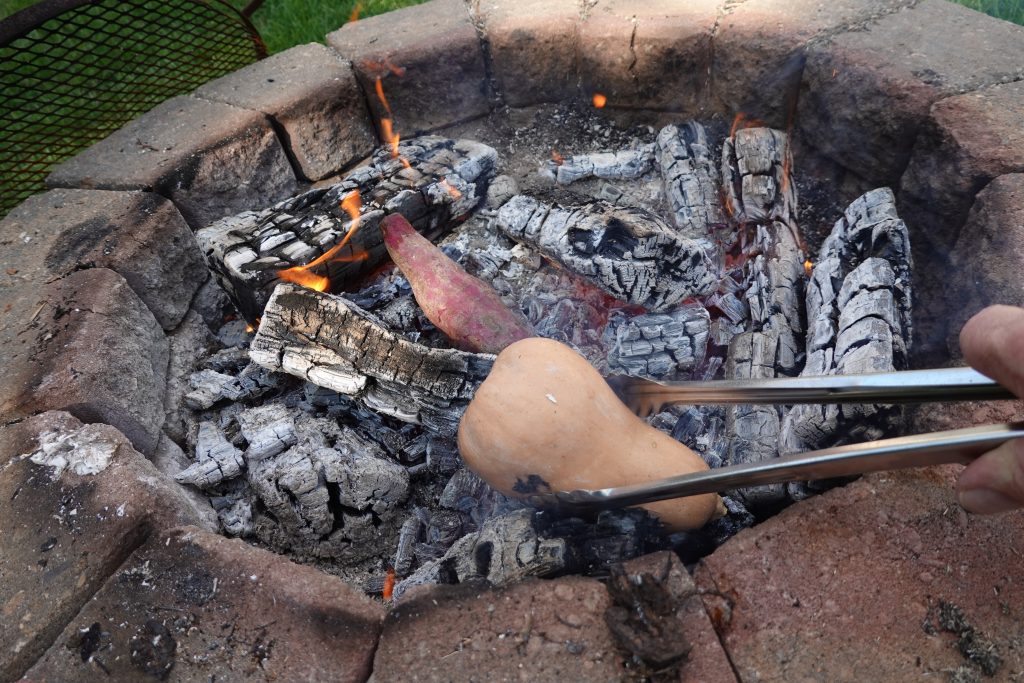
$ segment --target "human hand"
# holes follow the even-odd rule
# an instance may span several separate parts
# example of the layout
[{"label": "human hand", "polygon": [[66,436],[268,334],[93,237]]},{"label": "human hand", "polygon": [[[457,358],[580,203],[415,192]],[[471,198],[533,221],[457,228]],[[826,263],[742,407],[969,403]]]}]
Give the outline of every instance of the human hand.
[{"label": "human hand", "polygon": [[[960,333],[960,343],[967,362],[978,371],[998,381],[1019,397],[1024,397],[1024,309],[1008,306],[991,306],[978,313],[967,322]],[[1024,506],[1024,438],[1009,441],[979,457],[962,472],[957,483],[958,500],[963,507],[971,512],[986,514],[1001,512]]]}]

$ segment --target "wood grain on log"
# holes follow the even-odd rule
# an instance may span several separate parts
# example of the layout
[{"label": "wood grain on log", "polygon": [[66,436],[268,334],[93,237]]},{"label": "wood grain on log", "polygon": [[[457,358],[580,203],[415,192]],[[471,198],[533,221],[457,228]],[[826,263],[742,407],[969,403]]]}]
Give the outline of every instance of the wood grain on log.
[{"label": "wood grain on log", "polygon": [[341,242],[352,228],[352,218],[342,203],[358,191],[359,201],[350,205],[359,211],[359,227],[347,244],[322,266],[335,289],[371,270],[387,257],[377,225],[389,213],[402,213],[421,233],[437,236],[465,217],[482,201],[495,171],[497,152],[478,142],[427,136],[401,142],[399,158],[392,158],[390,147],[377,149],[370,165],[354,169],[345,179],[329,188],[313,189],[268,208],[227,217],[195,233],[215,274],[244,317],[253,322],[259,317],[281,270],[308,264]]},{"label": "wood grain on log", "polygon": [[[824,242],[807,289],[807,361],[802,375],[851,374],[901,370],[908,368],[908,349],[912,335],[910,274],[911,258],[907,227],[896,213],[894,195],[887,187],[866,193],[852,203]],[[864,405],[799,405],[789,410],[783,422],[783,444],[786,452],[824,447],[852,441],[881,438],[899,425],[902,414],[898,406]]]},{"label": "wood grain on log", "polygon": [[657,158],[663,181],[665,194],[673,214],[675,225],[686,235],[694,238],[709,237],[714,229],[726,223],[726,218],[721,199],[721,187],[718,170],[711,156],[705,128],[697,122],[689,122],[681,126],[668,125],[660,131],[657,140]]},{"label": "wood grain on log", "polygon": [[454,434],[462,413],[493,363],[494,355],[430,348],[398,336],[378,319],[341,296],[320,293],[291,284],[280,284],[274,291],[250,348],[252,360],[271,370],[287,372],[310,382],[359,399],[368,407],[407,422],[426,424],[443,434]]},{"label": "wood grain on log", "polygon": [[656,312],[669,309],[688,297],[710,293],[716,284],[719,272],[710,255],[714,251],[710,241],[686,238],[656,216],[642,209],[618,207],[602,200],[585,201],[569,206],[549,204],[525,195],[517,195],[499,209],[494,224],[511,238],[534,248],[592,282],[619,300],[639,305]]}]

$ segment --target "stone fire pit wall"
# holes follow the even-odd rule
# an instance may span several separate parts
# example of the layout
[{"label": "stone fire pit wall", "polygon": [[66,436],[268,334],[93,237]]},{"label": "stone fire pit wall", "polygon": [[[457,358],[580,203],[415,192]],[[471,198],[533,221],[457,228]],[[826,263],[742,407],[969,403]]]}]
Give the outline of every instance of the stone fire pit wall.
[{"label": "stone fire pit wall", "polygon": [[[1024,304],[1020,272],[1024,230],[1024,29],[940,0],[714,0],[629,2],[625,0],[438,0],[344,26],[317,44],[290,49],[157,107],[52,172],[49,192],[30,198],[0,222],[0,415],[0,680],[67,680],[95,676],[137,681],[142,673],[172,680],[244,677],[262,680],[420,680],[574,679],[619,680],[627,658],[604,618],[615,600],[600,581],[577,577],[529,582],[500,592],[479,586],[437,587],[415,592],[388,611],[332,576],[216,535],[210,512],[167,477],[184,461],[168,411],[181,395],[181,376],[209,335],[211,284],[191,232],[222,216],[265,205],[350,167],[377,145],[375,79],[380,77],[402,135],[431,132],[502,108],[606,95],[611,118],[654,123],[747,113],[779,128],[794,124],[799,172],[834,182],[844,204],[869,186],[896,189],[915,249],[919,364],[956,361],[955,332],[968,314],[991,302]],[[1019,634],[1024,588],[1018,549],[1024,536],[1023,517],[975,518],[956,508],[950,469],[872,476],[800,504],[729,541],[697,566],[695,583],[671,556],[644,557],[626,571],[658,577],[693,650],[677,671],[681,680],[906,680],[961,671],[1009,680],[1024,670]],[[992,404],[922,408],[910,428],[922,430],[1006,420],[1019,406]],[[994,660],[963,646],[968,634],[990,644]]]}]

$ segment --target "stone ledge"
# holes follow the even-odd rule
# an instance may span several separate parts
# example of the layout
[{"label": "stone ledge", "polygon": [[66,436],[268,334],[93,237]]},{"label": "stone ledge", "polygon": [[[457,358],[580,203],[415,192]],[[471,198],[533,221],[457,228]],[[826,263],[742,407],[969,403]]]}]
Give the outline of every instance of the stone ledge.
[{"label": "stone ledge", "polygon": [[258,206],[264,206],[293,193],[297,186],[293,171],[266,117],[261,113],[186,96],[168,100],[56,168],[46,180],[50,188],[68,188],[154,191],[171,198],[194,230],[218,218]]},{"label": "stone ledge", "polygon": [[191,527],[154,534],[103,587],[72,621],[26,677],[31,680],[82,680],[95,678],[126,682],[170,677],[177,681],[234,680],[363,682],[368,678],[384,610],[337,578],[310,567],[296,565],[273,553]]},{"label": "stone ledge", "polygon": [[498,95],[503,102],[514,107],[573,99],[578,96],[580,24],[580,3],[575,0],[483,0],[471,4],[472,18],[488,45],[491,69]]},{"label": "stone ledge", "polygon": [[1024,28],[943,0],[924,0],[918,4],[884,16],[860,30],[843,33],[809,49],[796,125],[813,146],[845,167],[879,185],[895,185],[908,164],[914,140],[933,102],[942,98],[1017,79],[1024,75]]},{"label": "stone ledge", "polygon": [[929,231],[930,238],[948,248],[952,247],[978,191],[998,175],[1024,172],[1024,82],[1015,82],[991,87],[968,94],[942,99],[934,104],[916,142],[909,166],[902,179],[901,190],[939,219]]},{"label": "stone ledge", "polygon": [[[958,466],[872,474],[853,483],[799,503],[755,527],[741,532],[700,563],[695,578],[740,680],[915,680],[948,675],[962,667],[976,681],[980,669],[957,651],[956,636],[935,625],[942,601],[957,606],[982,637],[995,645],[1003,662],[999,672],[1000,679],[1024,668],[1024,654],[1014,640],[1019,630],[1024,587],[1011,569],[1021,565],[1017,548],[1024,533],[1024,515],[1017,513],[994,517],[970,516],[957,506],[952,487]],[[963,412],[946,420],[946,428],[963,426]]]},{"label": "stone ledge", "polygon": [[798,94],[803,73],[804,54],[808,45],[874,21],[909,4],[908,0],[832,0],[824,3],[819,0],[748,0],[738,4],[729,4],[724,8],[714,36],[713,85],[711,94],[718,109],[728,117],[741,113],[774,127],[785,129],[792,123],[794,100]]},{"label": "stone ledge", "polygon": [[46,410],[66,410],[85,422],[100,422],[114,425],[130,438],[135,447],[148,455],[156,445],[164,418],[163,398],[168,357],[167,341],[154,317],[121,276],[108,269],[88,268],[49,283],[44,281],[0,289],[6,304],[0,332],[0,366],[5,368],[4,382],[0,382],[0,415],[5,420],[21,419]]},{"label": "stone ledge", "polygon": [[424,4],[412,6],[347,24],[327,35],[327,42],[343,59],[350,60],[376,121],[389,116],[375,93],[375,81],[379,77],[393,116],[394,130],[404,137],[409,137],[482,115],[490,109],[487,93],[487,79],[480,43],[463,0],[433,0]]},{"label": "stone ledge", "polygon": [[[160,474],[115,428],[105,425],[85,425],[66,413],[49,412],[0,429],[0,573],[0,680],[15,680],[38,658],[110,574],[143,542],[152,529],[190,523],[216,524],[212,509],[198,510],[185,496],[179,485]],[[34,463],[25,456],[37,451],[41,442],[47,444],[49,465]],[[67,468],[58,472],[62,457]]]},{"label": "stone ledge", "polygon": [[109,268],[123,277],[165,330],[173,329],[182,320],[196,291],[209,275],[205,260],[188,226],[170,201],[154,193],[87,190],[53,190],[30,197],[0,221],[0,277],[9,287],[33,287],[84,268]]},{"label": "stone ledge", "polygon": [[319,180],[332,175],[370,154],[377,143],[375,131],[367,110],[364,95],[357,83],[351,65],[341,60],[329,48],[317,43],[310,43],[281,52],[200,87],[194,93],[202,98],[264,113],[272,118],[284,132],[283,142],[306,180]]},{"label": "stone ledge", "polygon": [[586,93],[600,92],[608,97],[608,106],[681,112],[681,116],[694,117],[707,113],[712,50],[711,41],[723,0],[701,0],[680,3],[672,0],[652,0],[639,3],[628,0],[604,0],[588,10],[580,26],[580,62],[581,82]]}]

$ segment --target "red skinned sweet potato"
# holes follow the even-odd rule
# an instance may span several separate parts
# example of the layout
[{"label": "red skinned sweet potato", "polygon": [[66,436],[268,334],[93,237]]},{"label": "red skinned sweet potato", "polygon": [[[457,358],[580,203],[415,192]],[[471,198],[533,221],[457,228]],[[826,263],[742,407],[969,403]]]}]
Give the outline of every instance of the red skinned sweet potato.
[{"label": "red skinned sweet potato", "polygon": [[449,338],[457,348],[476,352],[497,353],[515,341],[535,336],[529,323],[520,312],[511,310],[504,304],[495,290],[486,283],[468,273],[431,242],[417,232],[405,218],[398,214],[391,214],[382,221],[381,226],[386,247],[393,261],[410,282],[415,299],[429,320]]}]

